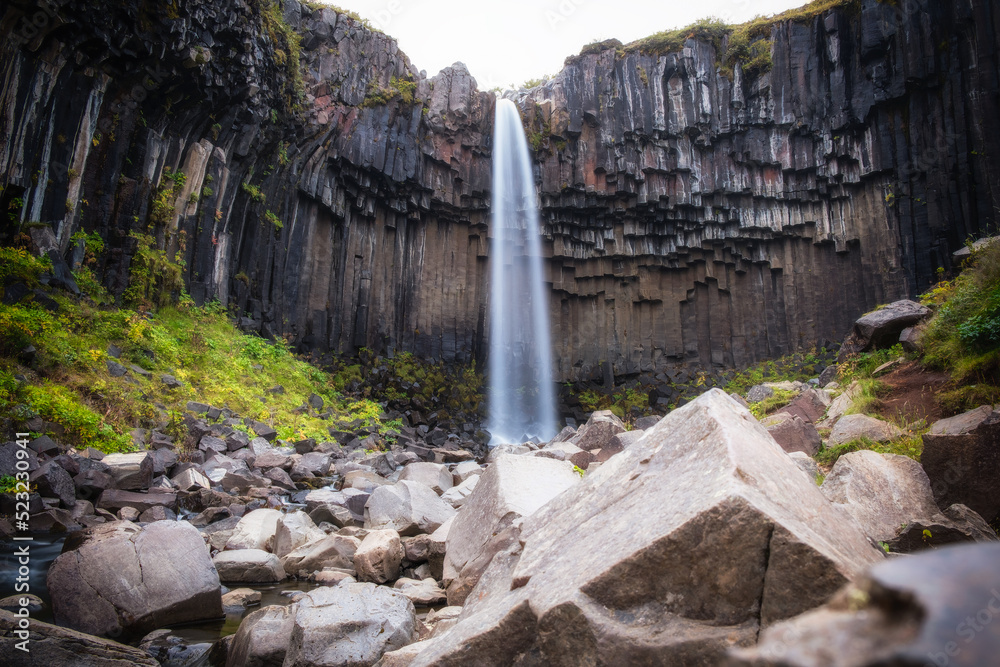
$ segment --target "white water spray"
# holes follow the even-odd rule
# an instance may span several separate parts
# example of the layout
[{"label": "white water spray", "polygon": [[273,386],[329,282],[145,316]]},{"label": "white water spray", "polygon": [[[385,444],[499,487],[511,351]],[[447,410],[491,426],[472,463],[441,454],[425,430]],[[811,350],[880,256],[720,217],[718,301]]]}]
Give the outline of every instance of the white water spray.
[{"label": "white water spray", "polygon": [[489,429],[492,435],[491,445],[522,442],[532,438],[544,442],[557,435],[556,414],[552,375],[552,355],[536,196],[529,151],[517,107],[509,100],[499,99],[496,107],[493,153],[491,224],[493,238],[491,249],[491,311],[489,369]]}]

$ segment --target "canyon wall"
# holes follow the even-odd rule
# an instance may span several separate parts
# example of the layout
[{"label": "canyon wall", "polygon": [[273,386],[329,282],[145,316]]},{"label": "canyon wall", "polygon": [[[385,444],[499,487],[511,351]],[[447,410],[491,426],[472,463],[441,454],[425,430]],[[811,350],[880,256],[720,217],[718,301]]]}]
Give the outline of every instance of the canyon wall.
[{"label": "canyon wall", "polygon": [[[459,63],[429,78],[414,68],[392,39],[333,9],[270,0],[53,2],[8,2],[3,15],[0,169],[5,241],[32,222],[51,224],[60,250],[71,260],[77,231],[99,232],[107,244],[97,271],[114,295],[123,294],[144,233],[184,265],[184,280],[196,302],[217,298],[237,310],[245,328],[287,338],[302,351],[408,350],[426,358],[483,362],[488,325],[490,147],[494,101]],[[612,48],[568,59],[564,71],[537,88],[514,93],[536,152],[558,377],[564,380],[653,370],[674,364],[738,365],[842,337],[856,316],[880,303],[916,294],[930,285],[965,238],[995,229],[1000,204],[999,55],[1000,14],[989,1],[861,0],[801,21],[777,22],[771,32],[773,65],[759,76],[719,71],[720,45],[689,39],[680,52],[661,54]],[[301,35],[300,82],[288,64],[296,57],[282,26]]]}]

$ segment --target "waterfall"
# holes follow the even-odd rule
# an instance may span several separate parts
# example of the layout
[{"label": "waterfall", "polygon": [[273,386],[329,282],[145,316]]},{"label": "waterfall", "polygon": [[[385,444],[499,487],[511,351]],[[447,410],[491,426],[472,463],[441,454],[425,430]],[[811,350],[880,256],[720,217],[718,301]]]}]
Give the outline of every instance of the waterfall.
[{"label": "waterfall", "polygon": [[529,152],[518,109],[511,100],[499,99],[496,108],[493,150],[491,225],[492,239],[490,254],[491,267],[489,377],[489,411],[488,428],[492,435],[491,444],[516,443],[535,438],[544,443],[557,434],[550,334],[536,195]]}]

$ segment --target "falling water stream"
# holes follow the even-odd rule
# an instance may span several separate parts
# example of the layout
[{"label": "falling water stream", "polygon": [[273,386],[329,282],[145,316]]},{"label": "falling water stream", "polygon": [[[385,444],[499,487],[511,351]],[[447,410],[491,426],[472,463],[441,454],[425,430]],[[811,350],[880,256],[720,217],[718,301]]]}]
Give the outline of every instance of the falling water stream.
[{"label": "falling water stream", "polygon": [[496,108],[493,159],[491,223],[493,240],[491,250],[491,313],[489,367],[489,429],[492,435],[491,445],[521,442],[534,438],[544,442],[556,435],[556,414],[552,376],[552,356],[536,194],[529,152],[518,109],[511,100],[499,99]]}]

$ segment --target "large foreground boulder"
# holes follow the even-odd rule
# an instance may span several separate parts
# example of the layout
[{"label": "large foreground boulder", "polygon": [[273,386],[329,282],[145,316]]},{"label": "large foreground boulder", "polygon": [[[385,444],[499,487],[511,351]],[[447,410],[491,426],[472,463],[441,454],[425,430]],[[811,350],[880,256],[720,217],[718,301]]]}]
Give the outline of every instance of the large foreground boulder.
[{"label": "large foreground boulder", "polygon": [[728,664],[733,667],[812,667],[824,664],[839,667],[874,667],[878,665],[961,667],[995,665],[1000,654],[1000,584],[1000,544],[950,547],[881,563],[823,607],[766,629],[757,647],[735,652]]},{"label": "large foreground boulder", "polygon": [[572,463],[551,459],[512,455],[502,455],[490,465],[454,520],[449,530],[444,567],[444,576],[449,582],[449,604],[460,605],[496,553],[516,539],[518,525],[521,518],[532,514],[557,495],[579,483],[581,478],[574,472]]},{"label": "large foreground boulder", "polygon": [[114,522],[94,527],[68,541],[64,551],[52,564],[46,578],[56,622],[93,635],[121,638],[141,636],[157,628],[172,624],[217,618],[223,616],[219,578],[203,539],[197,529],[184,522],[158,521],[141,528],[129,522]]},{"label": "large foreground boulder", "polygon": [[[558,665],[603,664],[717,664],[729,647],[753,645],[760,629],[824,603],[845,583],[885,558],[852,521],[834,509],[746,409],[716,388],[667,416],[643,438],[525,519],[518,539],[496,555],[468,597],[460,619],[449,631],[426,642],[412,664],[535,664]],[[489,471],[475,493],[484,487]]]},{"label": "large foreground boulder", "polygon": [[116,642],[32,619],[27,633],[26,652],[16,647],[26,640],[16,632],[25,632],[18,626],[21,618],[10,612],[0,610],[0,653],[4,667],[55,667],[63,665],[78,667],[158,667],[159,663],[142,650]]}]

